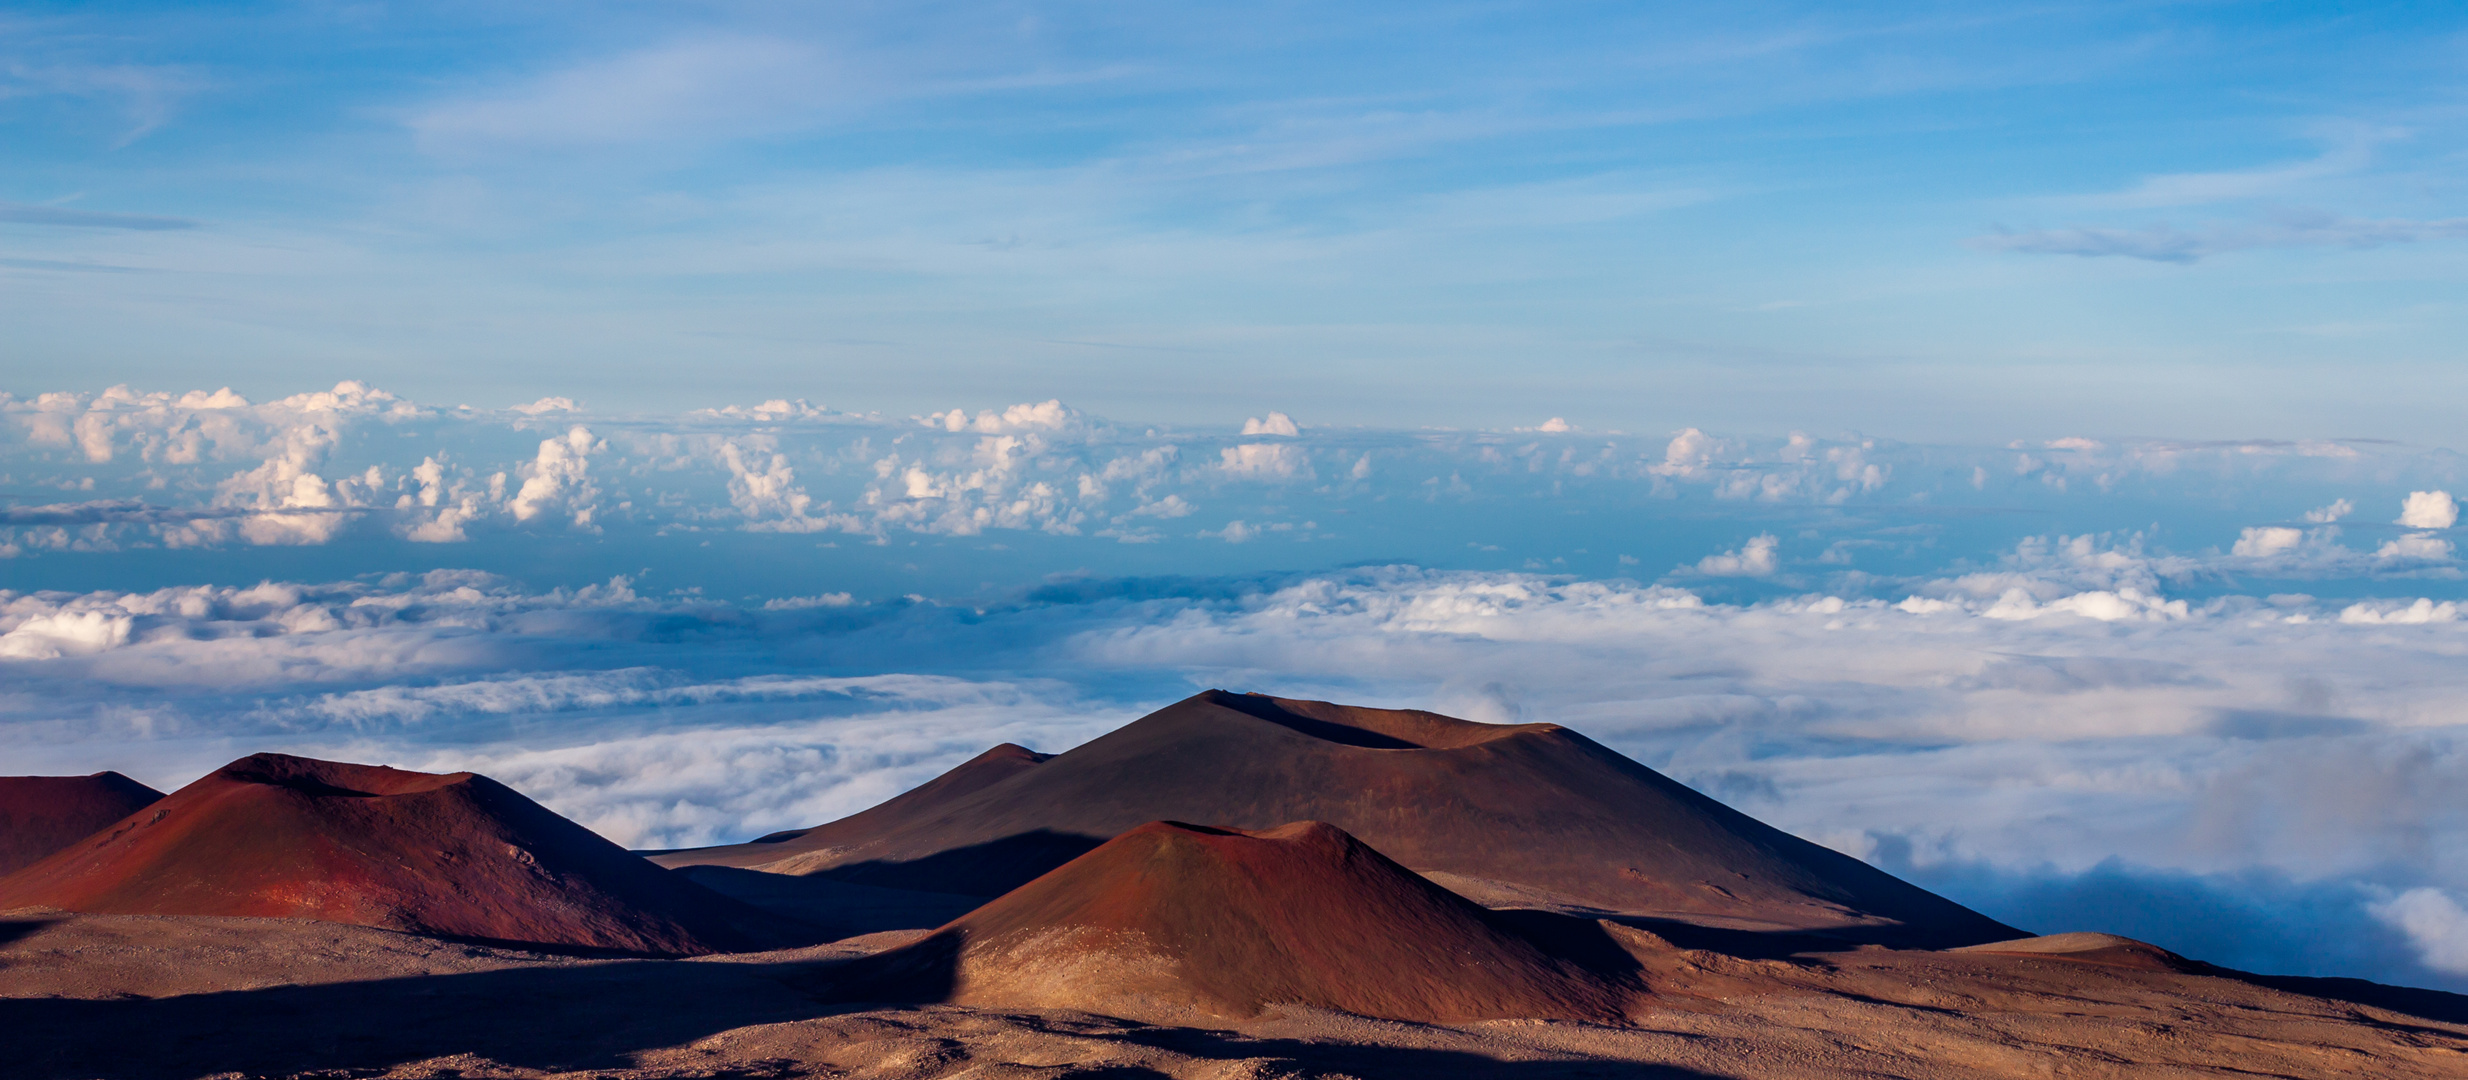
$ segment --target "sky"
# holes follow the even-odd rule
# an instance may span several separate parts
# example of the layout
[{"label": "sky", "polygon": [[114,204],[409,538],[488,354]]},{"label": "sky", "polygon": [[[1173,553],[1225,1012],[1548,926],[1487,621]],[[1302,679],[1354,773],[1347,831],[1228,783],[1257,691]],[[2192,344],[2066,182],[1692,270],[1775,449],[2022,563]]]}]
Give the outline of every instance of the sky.
[{"label": "sky", "polygon": [[354,376],[428,402],[500,407],[553,394],[624,412],[788,398],[908,413],[1059,398],[1104,415],[1191,423],[1308,404],[1325,424],[1505,427],[1561,416],[1584,426],[1883,433],[1907,439],[2377,437],[2447,445],[2460,391],[2464,19],[2453,5],[2256,3],[1975,5],[1236,4],[43,5],[0,7],[0,263],[8,390],[224,384],[263,399]]},{"label": "sky", "polygon": [[1058,752],[1209,686],[1568,725],[1747,812],[2029,929],[2120,931],[2223,965],[2468,990],[2468,581],[2460,555],[2460,96],[2468,39],[2451,8],[2231,4],[1957,7],[766,5],[12,5],[0,7],[0,752],[13,773],[118,770],[167,789],[257,750],[486,773],[639,848],[735,841],[860,810],[1006,739]]}]

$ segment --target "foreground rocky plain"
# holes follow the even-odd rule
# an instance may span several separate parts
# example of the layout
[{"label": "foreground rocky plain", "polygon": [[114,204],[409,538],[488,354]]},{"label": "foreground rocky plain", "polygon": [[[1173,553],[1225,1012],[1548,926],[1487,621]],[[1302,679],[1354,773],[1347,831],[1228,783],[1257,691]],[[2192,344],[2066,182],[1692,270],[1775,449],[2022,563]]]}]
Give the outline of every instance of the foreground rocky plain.
[{"label": "foreground rocky plain", "polygon": [[2247,976],[2097,932],[2035,937],[1749,819],[1569,731],[1210,691],[1058,757],[1003,746],[904,796],[840,822],[723,848],[630,855],[493,782],[259,754],[163,798],[112,775],[0,783],[0,1052],[0,1074],[33,1078],[262,1076],[519,1077],[1511,1077],[2468,1076],[2468,998],[2360,982]]}]

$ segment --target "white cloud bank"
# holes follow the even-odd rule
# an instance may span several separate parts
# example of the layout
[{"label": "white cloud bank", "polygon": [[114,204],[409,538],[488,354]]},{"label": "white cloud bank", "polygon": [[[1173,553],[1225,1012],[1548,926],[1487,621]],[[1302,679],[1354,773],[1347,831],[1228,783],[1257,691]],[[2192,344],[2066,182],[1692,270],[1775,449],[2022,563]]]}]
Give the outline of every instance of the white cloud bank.
[{"label": "white cloud bank", "polygon": [[[1281,411],[1211,431],[1135,429],[1089,416],[1055,400],[900,418],[841,412],[786,398],[664,417],[592,417],[561,395],[498,412],[427,407],[352,381],[260,404],[229,391],[0,394],[0,477],[44,497],[0,508],[0,556],[386,541],[461,544],[570,533],[654,535],[714,530],[876,542],[1023,532],[1109,543],[1191,544],[1194,532],[1156,529],[1156,521],[1199,514],[1243,522],[1269,542],[1321,542],[1331,530],[1301,527],[1340,520],[1357,539],[1388,529],[1431,535],[1434,513],[1483,551],[1489,527],[1555,504],[1655,518],[1652,506],[1691,506],[1707,537],[1760,537],[1727,550],[1666,553],[1701,575],[1788,586],[1872,565],[1892,548],[1911,556],[1941,524],[1900,524],[1879,516],[2029,510],[2097,515],[2104,501],[2126,495],[2244,519],[2204,521],[2181,545],[2217,544],[2242,572],[2299,577],[2456,572],[2452,542],[2433,534],[2457,520],[2449,458],[2380,444],[2059,440],[2000,448],[1917,448],[1880,440],[1577,431],[1564,423],[1506,432],[1307,431]],[[2409,535],[2349,539],[2333,527],[2359,499],[2404,496]],[[1786,521],[1878,528],[1872,537],[1794,534]],[[1368,541],[1353,557],[1401,553]],[[1724,517],[1753,520],[1748,531],[1722,527]],[[2319,528],[2299,530],[2284,520],[2298,514]],[[1938,561],[1989,553],[1936,551]]]}]

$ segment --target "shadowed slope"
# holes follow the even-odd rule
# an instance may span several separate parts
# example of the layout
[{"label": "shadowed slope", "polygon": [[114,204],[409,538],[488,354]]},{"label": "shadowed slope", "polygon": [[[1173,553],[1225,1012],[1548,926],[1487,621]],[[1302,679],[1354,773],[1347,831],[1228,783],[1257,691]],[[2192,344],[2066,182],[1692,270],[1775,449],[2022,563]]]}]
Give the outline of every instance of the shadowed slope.
[{"label": "shadowed slope", "polygon": [[950,964],[950,1001],[976,1005],[1077,1009],[1128,1015],[1191,1007],[1225,1016],[1251,1016],[1270,1004],[1298,1004],[1391,1019],[1431,1022],[1517,1017],[1618,1021],[1641,989],[1554,955],[1495,916],[1396,864],[1333,826],[1306,821],[1256,833],[1160,821],[1140,826],[949,924],[932,937],[882,959],[892,966]]},{"label": "shadowed slope", "polygon": [[1846,856],[1766,826],[1569,730],[1552,724],[1488,725],[1417,711],[1383,710],[1209,690],[1068,752],[949,798],[899,800],[779,843],[664,854],[665,866],[712,862],[921,890],[995,896],[1140,823],[1167,818],[1260,828],[1295,820],[1327,820],[1413,869],[1504,884],[1604,910],[1758,929],[1837,930],[1895,944],[1938,946],[2013,939],[2020,933]]},{"label": "shadowed slope", "polygon": [[164,797],[162,793],[114,771],[75,777],[34,776],[0,777],[0,877],[14,872],[72,844]]},{"label": "shadowed slope", "polygon": [[0,880],[0,908],[41,907],[103,913],[307,918],[466,938],[665,954],[725,951],[774,945],[795,934],[790,925],[658,868],[486,777],[465,773],[439,775],[262,753],[241,759],[60,852]]}]

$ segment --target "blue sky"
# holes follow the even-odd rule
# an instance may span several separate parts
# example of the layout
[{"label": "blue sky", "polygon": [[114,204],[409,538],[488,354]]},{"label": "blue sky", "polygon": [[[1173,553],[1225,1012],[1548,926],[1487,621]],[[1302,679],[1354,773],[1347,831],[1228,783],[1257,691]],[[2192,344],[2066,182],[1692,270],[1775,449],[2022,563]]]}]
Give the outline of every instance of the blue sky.
[{"label": "blue sky", "polygon": [[1557,415],[1594,427],[1858,430],[1937,439],[2128,435],[2382,437],[2449,445],[2460,391],[2464,19],[2450,6],[2278,4],[1903,6],[1394,5],[520,5],[13,5],[0,19],[0,301],[8,390],[226,384],[262,398],[353,375],[425,400],[495,407],[556,392],[604,409],[663,409],[785,396],[895,412],[1059,397],[1102,414],[1187,423],[1282,407],[1333,424],[1513,426]]}]

